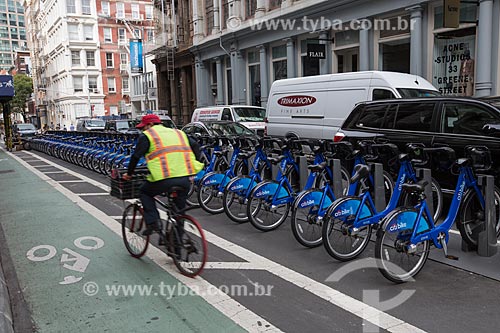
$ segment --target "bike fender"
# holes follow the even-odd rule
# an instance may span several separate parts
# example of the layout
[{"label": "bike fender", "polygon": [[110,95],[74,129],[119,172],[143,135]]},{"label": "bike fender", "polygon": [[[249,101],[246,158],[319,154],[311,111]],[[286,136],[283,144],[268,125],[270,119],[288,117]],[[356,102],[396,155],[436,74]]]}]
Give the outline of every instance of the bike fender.
[{"label": "bike fender", "polygon": [[[320,202],[323,196],[323,192],[321,191],[316,191],[312,192],[309,192],[303,196],[302,196],[300,200],[297,204],[297,207],[301,208],[305,208],[319,205]],[[326,208],[331,205],[332,202],[330,198],[327,196],[324,200],[322,209]]]},{"label": "bike fender", "polygon": [[[340,204],[334,212],[332,212],[332,216],[336,218],[345,218],[349,216],[355,215],[360,207],[361,200],[353,199],[347,199]],[[369,208],[365,203],[361,210],[359,214],[359,219],[371,217],[372,214]]]},{"label": "bike fender", "polygon": [[[254,190],[254,194],[253,196],[257,198],[262,197],[271,196],[275,194],[278,190],[279,183],[269,182],[257,186]],[[280,194],[279,192],[278,198],[289,196],[288,191],[283,187],[281,187]]]},{"label": "bike fender", "polygon": [[235,192],[239,192],[249,190],[256,186],[258,184],[250,178],[244,178],[239,178],[231,184],[231,185],[228,189],[228,191]]},{"label": "bike fender", "polygon": [[194,176],[194,180],[195,182],[199,182],[206,174],[206,170],[204,169],[203,169]]},{"label": "bike fender", "polygon": [[222,183],[224,176],[224,174],[217,173],[213,173],[215,174],[208,175],[203,181],[201,185],[204,186],[210,186],[219,185]]},{"label": "bike fender", "polygon": [[[404,231],[413,230],[415,222],[417,218],[418,213],[414,211],[405,211],[398,214],[396,218],[389,224],[386,227],[386,231],[393,233],[398,233]],[[417,234],[424,232],[429,230],[429,225],[422,215],[418,224]]]}]

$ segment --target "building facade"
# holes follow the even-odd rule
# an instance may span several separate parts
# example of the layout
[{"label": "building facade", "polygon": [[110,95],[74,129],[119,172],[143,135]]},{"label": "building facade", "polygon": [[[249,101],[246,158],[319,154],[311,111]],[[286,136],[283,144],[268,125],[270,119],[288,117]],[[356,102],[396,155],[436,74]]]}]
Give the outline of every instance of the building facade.
[{"label": "building facade", "polygon": [[14,66],[15,58],[15,50],[26,48],[27,44],[26,28],[25,19],[25,15],[23,3],[13,0],[0,0],[0,70],[10,70]]},{"label": "building facade", "polygon": [[500,95],[500,0],[480,0],[476,3],[462,2],[460,10],[460,25],[455,28],[444,28],[444,14],[443,1],[390,1],[272,0],[202,0],[193,2],[193,19],[194,41],[191,50],[195,57],[196,90],[198,107],[216,104],[237,104],[266,105],[271,84],[274,80],[322,74],[367,70],[395,71],[419,75],[429,80],[445,95],[466,96],[489,96]]}]

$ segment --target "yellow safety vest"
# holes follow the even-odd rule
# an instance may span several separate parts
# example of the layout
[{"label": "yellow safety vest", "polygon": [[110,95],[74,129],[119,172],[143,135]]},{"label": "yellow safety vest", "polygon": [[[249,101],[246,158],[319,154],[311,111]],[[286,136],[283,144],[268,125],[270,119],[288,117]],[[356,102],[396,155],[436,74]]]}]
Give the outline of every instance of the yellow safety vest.
[{"label": "yellow safety vest", "polygon": [[148,152],[145,156],[149,172],[148,181],[152,182],[159,181],[164,179],[194,175],[201,171],[204,165],[196,160],[195,156],[191,149],[187,135],[182,131],[160,126],[154,126],[143,132],[149,138],[150,147]]}]

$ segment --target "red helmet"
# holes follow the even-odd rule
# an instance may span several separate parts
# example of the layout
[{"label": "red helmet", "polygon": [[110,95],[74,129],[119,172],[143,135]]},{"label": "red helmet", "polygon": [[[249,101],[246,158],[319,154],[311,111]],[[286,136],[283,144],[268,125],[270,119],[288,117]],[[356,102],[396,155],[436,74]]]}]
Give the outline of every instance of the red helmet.
[{"label": "red helmet", "polygon": [[161,120],[157,115],[153,114],[144,115],[141,121],[137,126],[136,124],[136,128],[142,128],[147,125],[150,124],[160,124],[161,122]]}]

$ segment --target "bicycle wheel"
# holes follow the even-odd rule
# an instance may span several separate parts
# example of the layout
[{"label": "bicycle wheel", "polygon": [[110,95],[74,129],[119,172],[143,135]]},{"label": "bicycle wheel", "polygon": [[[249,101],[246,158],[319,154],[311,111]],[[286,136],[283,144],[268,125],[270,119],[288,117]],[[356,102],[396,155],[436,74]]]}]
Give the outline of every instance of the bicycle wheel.
[{"label": "bicycle wheel", "polygon": [[364,251],[368,244],[371,236],[372,229],[372,225],[362,227],[355,231],[353,229],[353,225],[356,220],[356,215],[361,208],[359,215],[359,220],[370,217],[374,214],[365,203],[364,207],[360,207],[362,199],[355,197],[345,197],[335,201],[328,209],[325,217],[325,221],[323,225],[322,234],[323,244],[329,255],[340,261],[347,261],[355,258]]},{"label": "bicycle wheel", "polygon": [[[413,208],[400,207],[389,214],[377,232],[375,248],[375,255],[379,269],[383,276],[389,280],[396,283],[402,283],[411,279],[419,273],[425,264],[429,254],[430,244],[429,240],[416,244],[414,248],[410,251],[410,240],[415,222],[419,212]],[[410,228],[403,228],[406,226]]]},{"label": "bicycle wheel", "polygon": [[146,228],[143,216],[143,209],[139,205],[134,203],[127,206],[122,217],[122,236],[126,247],[128,251],[133,257],[138,258],[142,257],[146,253],[149,243],[149,236],[142,236],[141,233]]},{"label": "bicycle wheel", "polygon": [[198,195],[198,186],[195,182],[191,182],[189,191],[188,192],[188,196],[186,200],[187,204],[191,207],[199,206]]},{"label": "bicycle wheel", "polygon": [[223,197],[222,193],[219,193],[220,181],[216,181],[214,184],[204,185],[205,180],[209,177],[214,176],[214,173],[210,173],[201,180],[200,183],[197,195],[198,195],[198,202],[202,209],[211,214],[219,214],[224,211],[223,202]]},{"label": "bicycle wheel", "polygon": [[247,203],[246,196],[257,183],[251,179],[253,178],[245,177],[236,177],[229,182],[226,186],[224,191],[223,200],[224,210],[227,216],[233,221],[239,223],[243,223],[248,222],[247,207]]},{"label": "bicycle wheel", "polygon": [[[324,170],[317,176],[315,182],[314,187],[319,189],[324,188],[325,184],[325,182],[330,182],[328,183],[333,184],[332,180],[327,171]],[[347,195],[348,193],[349,188],[350,184],[350,176],[347,170],[343,167],[341,167],[340,172],[341,176],[342,188],[342,195]]]},{"label": "bicycle wheel", "polygon": [[[174,250],[175,255],[173,255],[174,264],[183,275],[190,277],[195,277],[201,273],[207,260],[207,242],[202,229],[197,220],[188,215],[178,216],[177,221],[178,226],[169,233],[169,243],[178,248],[177,251]],[[178,228],[183,224],[183,231],[179,232]]]},{"label": "bicycle wheel", "polygon": [[[460,213],[460,217],[457,221],[457,227],[463,239],[470,247],[475,248],[477,247],[477,242],[480,232],[484,230],[485,216],[484,210],[479,201],[477,194],[474,190],[469,190],[465,193]],[[499,188],[495,186],[494,192],[494,196],[496,216],[496,224],[495,229],[497,238],[500,237],[500,192]]]},{"label": "bicycle wheel", "polygon": [[[439,218],[441,214],[443,206],[443,195],[442,190],[438,182],[433,178],[431,179],[432,193],[432,198],[434,210],[433,219],[435,221],[435,225],[439,225]],[[411,194],[405,192],[401,193],[400,206],[413,207],[417,205],[419,200],[419,195]]]},{"label": "bicycle wheel", "polygon": [[[318,219],[319,203],[324,192],[314,189],[302,193],[295,201],[292,208],[291,223],[291,228],[294,236],[299,243],[308,248],[313,248],[322,244],[322,233],[323,219]],[[328,207],[331,202],[327,201],[324,206]]]},{"label": "bicycle wheel", "polygon": [[[247,216],[254,227],[262,231],[270,231],[279,227],[286,219],[289,213],[290,207],[290,203],[288,202],[277,205],[272,205],[273,197],[279,185],[275,182],[266,182],[254,188],[251,193],[247,204]],[[285,198],[290,196],[289,190],[283,187],[282,186],[279,197],[281,198]],[[263,185],[272,185],[270,190],[263,191]],[[268,192],[266,194],[259,193],[262,195],[256,196],[259,192]]]}]

